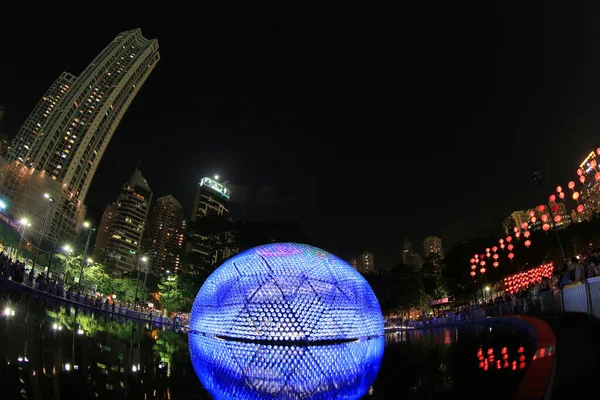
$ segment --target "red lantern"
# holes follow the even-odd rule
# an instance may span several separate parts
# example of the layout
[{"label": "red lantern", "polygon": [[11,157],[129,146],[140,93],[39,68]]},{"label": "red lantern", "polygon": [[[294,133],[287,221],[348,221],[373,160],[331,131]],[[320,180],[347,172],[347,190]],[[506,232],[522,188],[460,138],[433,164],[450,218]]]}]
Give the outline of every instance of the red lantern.
[{"label": "red lantern", "polygon": [[478,259],[479,257],[478,253],[477,255],[476,253],[474,256],[475,259]]},{"label": "red lantern", "polygon": [[504,249],[505,247],[504,243],[503,242],[500,246],[501,249]]},{"label": "red lantern", "polygon": [[563,192],[559,193],[559,195],[560,199],[564,199],[565,198],[565,194],[566,193]]},{"label": "red lantern", "polygon": [[530,231],[525,231],[524,233],[524,237],[527,238],[529,238],[530,234]]},{"label": "red lantern", "polygon": [[581,205],[578,205],[576,210],[577,210],[578,213],[582,213],[584,210],[584,206],[580,204]]},{"label": "red lantern", "polygon": [[553,203],[556,201],[556,195],[553,194],[549,196],[549,200],[552,204]]},{"label": "red lantern", "polygon": [[502,244],[504,243],[504,239],[499,239],[499,243]]},{"label": "red lantern", "polygon": [[515,235],[515,236],[518,240],[520,237],[520,232],[516,232]]},{"label": "red lantern", "polygon": [[550,225],[546,223],[542,225],[542,227],[544,231],[548,231],[550,229]]},{"label": "red lantern", "polygon": [[490,248],[486,248],[485,252],[486,250],[486,253],[489,253],[491,249]]},{"label": "red lantern", "polygon": [[570,181],[568,184],[568,188],[572,190],[575,186],[575,182],[574,181]]},{"label": "red lantern", "polygon": [[535,215],[535,211],[533,210],[532,209],[529,213],[530,218],[531,217],[534,217]]},{"label": "red lantern", "polygon": [[481,274],[483,274],[487,271],[486,270],[485,268],[481,268],[480,271]]},{"label": "red lantern", "polygon": [[590,161],[590,166],[593,170],[594,169],[597,167],[597,161],[594,159]]},{"label": "red lantern", "polygon": [[537,218],[535,217],[531,217],[531,221],[534,225],[537,220]]},{"label": "red lantern", "polygon": [[496,268],[500,265],[499,264],[496,260],[493,264],[493,267]]},{"label": "red lantern", "polygon": [[470,261],[471,264],[475,263],[476,260],[473,258],[471,258]]},{"label": "red lantern", "polygon": [[509,251],[512,251],[514,247],[512,244],[509,244],[507,247]]},{"label": "red lantern", "polygon": [[474,263],[471,267],[472,270],[475,270],[477,267]]},{"label": "red lantern", "polygon": [[500,257],[499,256],[498,254],[494,254],[493,257],[494,260],[496,260]]},{"label": "red lantern", "polygon": [[481,261],[480,264],[482,267],[486,265],[486,262],[485,261]]},{"label": "red lantern", "polygon": [[581,184],[585,183],[586,178],[584,178],[586,177],[582,175],[581,177],[580,175],[579,181],[580,179],[580,183],[583,183]]},{"label": "red lantern", "polygon": [[557,212],[559,208],[558,205],[554,204],[554,206],[553,204],[551,208],[552,210],[552,211],[556,213]]},{"label": "red lantern", "polygon": [[563,192],[561,191],[563,190],[561,186],[557,186],[556,191],[559,193]]},{"label": "red lantern", "polygon": [[514,258],[514,254],[513,253],[509,253],[508,256],[508,258],[512,260]]},{"label": "red lantern", "polygon": [[561,217],[560,215],[555,215],[554,220],[555,223],[560,223],[562,218]]},{"label": "red lantern", "polygon": [[492,250],[494,253],[497,252],[498,248],[497,246],[493,246],[492,249]]},{"label": "red lantern", "polygon": [[578,168],[577,170],[577,174],[578,176],[582,176],[583,174],[583,170],[582,168]]},{"label": "red lantern", "polygon": [[506,240],[509,244],[512,240],[512,237],[511,236],[507,236],[506,239]]},{"label": "red lantern", "polygon": [[528,228],[528,224],[527,222],[523,222],[522,225],[522,229],[526,230]]},{"label": "red lantern", "polygon": [[596,172],[594,176],[594,178],[596,181],[600,181],[600,172]]},{"label": "red lantern", "polygon": [[600,147],[596,150],[596,154],[599,155],[600,155]]},{"label": "red lantern", "polygon": [[515,233],[518,232],[519,232],[519,228],[518,227],[514,227],[513,230]]},{"label": "red lantern", "polygon": [[491,254],[490,252],[487,252],[486,255],[487,258],[489,258]]},{"label": "red lantern", "polygon": [[524,242],[525,246],[529,248],[531,244],[531,241],[529,240],[527,240]]},{"label": "red lantern", "polygon": [[482,253],[479,258],[482,259],[485,257],[484,253],[483,255]]},{"label": "red lantern", "polygon": [[547,214],[543,214],[541,217],[542,222],[547,222],[549,218]]},{"label": "red lantern", "polygon": [[473,278],[476,274],[476,272],[475,271],[471,271],[470,274]]},{"label": "red lantern", "polygon": [[573,200],[578,200],[579,198],[579,192],[575,191],[572,196]]},{"label": "red lantern", "polygon": [[539,205],[538,208],[538,210],[540,213],[544,211],[545,210],[545,206],[543,205]]}]

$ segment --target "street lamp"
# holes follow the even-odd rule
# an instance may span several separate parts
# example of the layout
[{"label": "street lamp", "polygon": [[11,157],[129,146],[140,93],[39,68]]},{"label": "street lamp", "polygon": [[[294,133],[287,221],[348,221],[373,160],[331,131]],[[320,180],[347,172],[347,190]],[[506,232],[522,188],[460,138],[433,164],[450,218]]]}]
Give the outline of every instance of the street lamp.
[{"label": "street lamp", "polygon": [[65,200],[64,208],[62,212],[59,213],[59,218],[57,228],[54,236],[52,248],[50,255],[50,257],[47,269],[48,269],[48,274],[50,273],[50,269],[52,264],[52,260],[56,249],[57,239],[58,241],[58,236],[62,227],[63,220],[67,210],[66,209],[68,205],[73,205],[73,201],[71,200]]},{"label": "street lamp", "polygon": [[54,202],[54,200],[48,193],[44,193],[44,197],[48,202],[42,223],[40,229],[37,247],[34,256],[32,264],[32,270],[34,270],[41,246],[42,242],[44,229],[47,221],[51,206]]},{"label": "street lamp", "polygon": [[6,209],[7,206],[5,202],[1,200],[0,201],[0,210],[2,210]]},{"label": "street lamp", "polygon": [[22,228],[19,245],[16,257],[18,261],[19,255],[19,251],[21,248],[24,235],[26,228],[31,226],[31,223],[25,218],[24,218],[19,221],[19,223]]},{"label": "street lamp", "polygon": [[[82,280],[83,276],[84,260],[86,260],[87,255],[90,242],[92,233],[96,230],[94,228],[90,228],[91,226],[92,225],[88,222],[86,220],[83,224],[84,227],[89,229],[83,255],[82,254],[79,282],[79,287],[78,291],[81,292]],[[91,258],[87,258],[87,265],[91,264],[92,262]]]},{"label": "street lamp", "polygon": [[[140,272],[142,267],[141,265],[138,265],[138,272],[136,282],[136,288],[134,298],[134,303],[136,307],[138,303],[138,299],[137,297],[138,293],[139,285]],[[144,256],[140,259],[142,264],[145,264],[148,260],[146,256]],[[147,275],[147,270],[145,273],[144,286],[146,281]]]}]

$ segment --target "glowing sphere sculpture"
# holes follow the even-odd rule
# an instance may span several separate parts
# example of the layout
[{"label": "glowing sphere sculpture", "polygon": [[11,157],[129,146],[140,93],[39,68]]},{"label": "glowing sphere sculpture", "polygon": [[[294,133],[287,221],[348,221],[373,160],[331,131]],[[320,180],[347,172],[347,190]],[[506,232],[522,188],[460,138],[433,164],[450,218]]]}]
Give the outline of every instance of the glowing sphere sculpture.
[{"label": "glowing sphere sculpture", "polygon": [[224,262],[206,281],[200,290],[193,305],[190,320],[190,330],[194,333],[226,339],[264,341],[276,343],[337,341],[363,339],[383,335],[383,319],[376,296],[365,279],[345,261],[320,249],[306,245],[290,243],[277,243],[252,248]]}]

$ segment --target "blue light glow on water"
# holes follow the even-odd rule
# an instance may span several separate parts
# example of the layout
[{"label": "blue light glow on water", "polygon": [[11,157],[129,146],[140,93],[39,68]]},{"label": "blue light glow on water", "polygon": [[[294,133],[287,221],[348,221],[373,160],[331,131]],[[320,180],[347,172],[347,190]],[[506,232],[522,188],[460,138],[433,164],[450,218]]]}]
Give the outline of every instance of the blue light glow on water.
[{"label": "blue light glow on water", "polygon": [[198,334],[191,334],[189,338],[191,359],[196,373],[205,389],[216,399],[338,399],[359,399],[366,394],[377,376],[384,350],[384,337],[338,344],[315,346],[270,345],[217,339]]}]

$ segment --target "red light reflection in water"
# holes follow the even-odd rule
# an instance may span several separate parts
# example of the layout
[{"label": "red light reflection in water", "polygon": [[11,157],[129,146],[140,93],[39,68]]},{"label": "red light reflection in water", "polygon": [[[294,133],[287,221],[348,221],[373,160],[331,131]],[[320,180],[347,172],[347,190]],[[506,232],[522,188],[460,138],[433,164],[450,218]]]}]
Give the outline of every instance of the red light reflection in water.
[{"label": "red light reflection in water", "polygon": [[[485,371],[488,371],[490,367],[495,365],[495,370],[506,369],[510,369],[514,371],[525,369],[528,361],[524,353],[524,346],[520,346],[515,350],[510,351],[507,347],[502,347],[500,351],[501,358],[495,359],[494,348],[488,348],[484,350],[481,346],[477,351],[477,360],[479,368]],[[540,358],[553,356],[554,350],[554,346],[550,346],[548,347],[538,349],[529,362]]]}]

